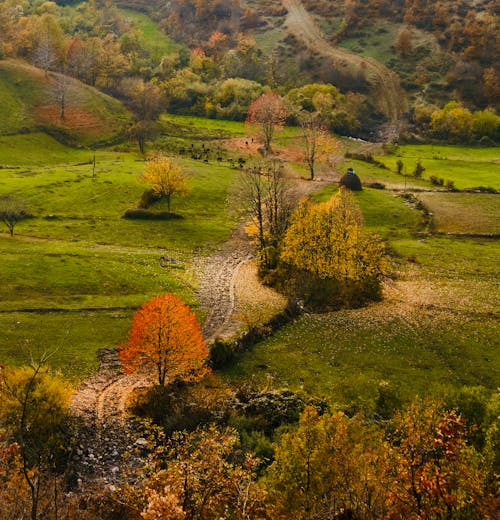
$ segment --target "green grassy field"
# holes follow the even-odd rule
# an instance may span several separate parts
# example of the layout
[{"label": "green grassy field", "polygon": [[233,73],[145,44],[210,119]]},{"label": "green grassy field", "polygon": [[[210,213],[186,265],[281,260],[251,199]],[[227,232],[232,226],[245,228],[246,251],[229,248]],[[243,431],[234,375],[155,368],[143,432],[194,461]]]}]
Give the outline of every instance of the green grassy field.
[{"label": "green grassy field", "polygon": [[380,156],[376,158],[387,165],[392,171],[396,171],[396,163],[399,159],[403,162],[406,173],[411,175],[415,168],[416,162],[420,161],[426,169],[423,176],[427,179],[432,175],[447,181],[453,181],[456,188],[461,189],[473,188],[481,186],[500,189],[500,151],[499,147],[491,148],[479,148],[447,145],[404,145],[398,147],[394,154],[387,156]]},{"label": "green grassy field", "polygon": [[248,382],[263,386],[272,381],[277,386],[310,393],[346,410],[360,409],[371,415],[377,408],[377,400],[382,390],[405,402],[417,394],[442,395],[451,389],[467,385],[480,385],[495,390],[500,376],[499,332],[498,309],[500,304],[498,293],[493,290],[497,282],[497,261],[500,249],[497,242],[433,238],[422,241],[411,239],[396,240],[392,245],[401,257],[412,258],[413,264],[399,264],[397,290],[391,282],[386,291],[386,300],[361,309],[322,314],[306,314],[245,354],[231,367],[225,371],[225,377],[237,384]]},{"label": "green grassy field", "polygon": [[[224,371],[224,377],[238,385],[244,382],[265,386],[270,384],[310,393],[346,410],[362,410],[369,414],[378,413],[379,396],[389,396],[396,401],[405,401],[417,394],[441,395],[464,385],[480,385],[495,390],[500,376],[499,327],[498,313],[500,298],[496,290],[500,247],[498,240],[445,237],[421,234],[422,213],[392,190],[365,189],[354,194],[361,207],[367,227],[388,241],[393,261],[392,280],[387,281],[384,301],[359,309],[323,314],[306,314],[239,358],[235,364]],[[424,192],[417,194],[433,211],[437,231],[462,233],[485,232],[496,233],[499,207],[497,195],[458,193]],[[396,174],[359,162],[364,180],[373,171],[379,174],[378,181],[388,180]],[[327,200],[337,189],[334,185],[314,195],[316,201]],[[484,156],[471,163],[471,171]]]},{"label": "green grassy field", "polygon": [[[188,196],[173,198],[172,209],[184,218],[166,221],[123,220],[124,211],[136,205],[146,186],[138,178],[145,161],[135,153],[101,149],[96,152],[96,180],[92,180],[91,151],[71,149],[40,133],[0,137],[0,195],[16,195],[25,200],[35,217],[18,223],[13,239],[3,227],[0,239],[3,264],[0,273],[0,358],[3,362],[24,363],[32,352],[55,351],[51,362],[74,380],[84,378],[96,365],[96,350],[114,346],[125,339],[133,309],[155,294],[171,290],[181,295],[200,314],[195,294],[196,281],[188,270],[194,252],[204,254],[229,237],[234,221],[231,206],[237,172],[226,161],[205,163],[185,157],[180,162],[190,174],[192,191]],[[398,195],[405,181],[397,174],[360,161],[345,161],[341,168],[354,165],[364,182],[384,182],[388,190],[367,189],[355,195],[363,211],[366,225],[387,240],[394,261],[392,271],[398,282],[389,281],[386,301],[363,309],[320,315],[306,315],[242,357],[224,376],[235,382],[265,382],[272,378],[277,385],[310,391],[340,405],[373,410],[379,390],[388,386],[401,399],[425,390],[440,391],[445,385],[477,384],[492,387],[499,370],[499,359],[494,347],[499,329],[495,314],[500,304],[491,288],[496,284],[498,251],[497,241],[434,237],[421,234],[422,213]],[[469,232],[473,221],[493,233],[498,209],[496,195],[434,192],[417,193],[433,211],[437,231]],[[199,147],[201,142],[225,146],[225,139],[246,137],[246,127],[241,123],[171,115],[162,117],[165,135],[156,143],[171,138]],[[470,165],[463,171],[473,177],[477,166],[498,164],[493,150],[481,149],[477,158],[471,148],[439,147],[443,166],[458,159]],[[396,152],[406,158],[438,153],[435,147],[402,147]],[[276,149],[283,151],[296,140],[297,130],[292,128],[277,135]],[[407,189],[434,189],[427,180],[407,180]],[[158,257],[165,254],[178,260],[170,269],[159,266]],[[337,189],[335,184],[314,195],[317,200],[327,200]],[[300,164],[295,164],[296,172],[306,175]],[[244,150],[229,150],[225,153],[242,154]],[[397,155],[382,160],[397,160]]]},{"label": "green grassy field", "polygon": [[[14,195],[23,199],[35,217],[16,224],[14,237],[8,236],[6,227],[0,228],[0,249],[3,261],[0,273],[0,322],[4,333],[0,341],[0,359],[10,362],[27,362],[27,348],[57,348],[51,362],[73,378],[82,378],[96,365],[96,351],[103,347],[112,347],[124,340],[133,309],[154,295],[170,291],[176,292],[199,312],[192,284],[197,282],[187,271],[193,253],[205,254],[227,238],[234,224],[229,205],[236,171],[226,166],[185,159],[180,161],[190,176],[191,194],[172,199],[172,207],[182,218],[165,221],[146,221],[122,219],[124,212],[136,205],[147,186],[138,177],[144,166],[144,160],[135,154],[101,150],[96,152],[96,180],[92,180],[92,164],[85,163],[92,157],[91,152],[68,148],[41,134],[0,137],[0,162],[8,166],[0,169],[0,195]],[[167,255],[176,259],[178,263],[168,268],[159,267],[159,255]]]},{"label": "green grassy field", "polygon": [[168,55],[180,50],[181,46],[175,43],[163,32],[158,29],[158,24],[151,19],[148,15],[135,10],[122,8],[120,10],[129,22],[140,31],[141,35],[139,39],[142,46],[148,51],[155,62],[159,62],[163,56]]},{"label": "green grassy field", "polygon": [[61,164],[75,164],[81,162],[89,162],[92,158],[92,152],[85,150],[79,150],[67,147],[46,134],[39,132],[34,133],[6,136],[0,136],[0,163],[1,167],[12,166],[20,167],[47,166]]},{"label": "green grassy field", "polygon": [[444,233],[494,235],[500,234],[500,198],[497,194],[451,193],[433,192],[435,193],[421,193],[417,195],[433,214],[434,231]]}]

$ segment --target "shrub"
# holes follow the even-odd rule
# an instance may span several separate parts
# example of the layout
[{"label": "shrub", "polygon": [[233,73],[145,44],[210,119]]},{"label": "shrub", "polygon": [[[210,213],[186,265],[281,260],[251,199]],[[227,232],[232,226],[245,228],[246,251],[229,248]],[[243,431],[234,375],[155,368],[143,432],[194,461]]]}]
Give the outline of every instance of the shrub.
[{"label": "shrub", "polygon": [[151,220],[167,220],[182,219],[183,217],[178,214],[166,211],[152,211],[142,208],[133,208],[129,209],[124,213],[123,218],[128,219]]},{"label": "shrub", "polygon": [[220,338],[216,338],[210,347],[209,356],[210,363],[213,369],[219,369],[224,367],[228,365],[234,358],[234,347],[232,342],[228,340],[224,340]]},{"label": "shrub", "polygon": [[137,397],[131,409],[136,416],[149,418],[156,424],[162,426],[167,434],[177,431],[184,430],[191,431],[200,425],[207,424],[216,420],[219,416],[222,405],[217,402],[218,396],[210,394],[210,399],[206,399],[208,395],[206,388],[197,389],[196,384],[178,381],[166,386],[157,385],[149,388]]},{"label": "shrub", "polygon": [[436,177],[437,176],[432,175],[429,177],[430,183],[436,186],[443,186],[444,182],[444,179]]},{"label": "shrub", "polygon": [[368,184],[368,187],[375,189],[384,190],[386,186],[385,185],[385,184],[377,182],[373,182]]},{"label": "shrub", "polygon": [[143,209],[147,209],[156,202],[160,200],[161,200],[161,195],[154,190],[150,189],[145,191],[141,197],[140,201],[138,205],[138,208]]}]

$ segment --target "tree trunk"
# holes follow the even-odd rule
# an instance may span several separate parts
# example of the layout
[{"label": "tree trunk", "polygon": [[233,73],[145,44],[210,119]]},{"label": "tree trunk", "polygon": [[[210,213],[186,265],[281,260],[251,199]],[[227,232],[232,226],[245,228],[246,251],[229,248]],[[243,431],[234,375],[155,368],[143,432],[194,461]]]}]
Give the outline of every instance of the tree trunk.
[{"label": "tree trunk", "polygon": [[61,107],[60,116],[61,120],[64,120],[65,118],[65,92],[62,92],[61,97],[61,102],[60,109]]}]

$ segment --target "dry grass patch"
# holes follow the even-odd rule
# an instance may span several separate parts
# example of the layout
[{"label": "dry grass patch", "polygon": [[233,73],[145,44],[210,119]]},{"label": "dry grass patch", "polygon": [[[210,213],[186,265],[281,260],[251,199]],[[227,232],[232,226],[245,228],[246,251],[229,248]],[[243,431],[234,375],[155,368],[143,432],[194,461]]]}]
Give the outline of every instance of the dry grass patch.
[{"label": "dry grass patch", "polygon": [[287,304],[287,300],[284,296],[272,289],[261,284],[258,279],[256,262],[247,262],[239,268],[235,281],[235,286],[236,308],[233,318],[241,323],[242,325],[251,326],[264,323],[276,314],[284,310]]},{"label": "dry grass patch", "polygon": [[428,192],[417,195],[433,214],[435,231],[439,232],[457,234],[500,234],[500,197],[494,194],[456,193]]}]

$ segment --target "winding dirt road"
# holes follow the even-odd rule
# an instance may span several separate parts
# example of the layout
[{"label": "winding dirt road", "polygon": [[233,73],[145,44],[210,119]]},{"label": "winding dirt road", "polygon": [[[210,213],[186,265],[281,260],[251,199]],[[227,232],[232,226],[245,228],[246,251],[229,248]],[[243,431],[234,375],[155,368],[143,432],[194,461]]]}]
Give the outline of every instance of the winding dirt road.
[{"label": "winding dirt road", "polygon": [[[102,483],[110,485],[119,484],[127,478],[134,466],[134,458],[145,440],[137,436],[134,425],[126,411],[126,406],[131,395],[136,389],[149,386],[154,383],[150,376],[140,373],[124,374],[122,368],[117,359],[117,351],[113,348],[99,352],[100,367],[96,375],[81,385],[74,397],[72,407],[74,414],[81,422],[82,437],[74,461],[75,470],[84,485]],[[235,278],[239,268],[252,256],[245,242],[235,237],[210,256],[195,258],[193,269],[201,281],[199,292],[199,299],[206,316],[203,326],[204,337],[209,342],[218,336],[230,335],[235,331],[230,319],[235,307]],[[126,453],[129,456],[125,463],[123,457]]]},{"label": "winding dirt road", "polygon": [[282,4],[287,10],[286,26],[288,30],[311,49],[324,56],[332,58],[338,67],[349,67],[365,74],[371,86],[378,109],[388,117],[391,125],[398,126],[404,114],[408,109],[408,104],[405,93],[400,85],[399,77],[395,73],[373,58],[360,56],[341,48],[332,46],[323,36],[320,29],[299,0],[282,0]]}]

